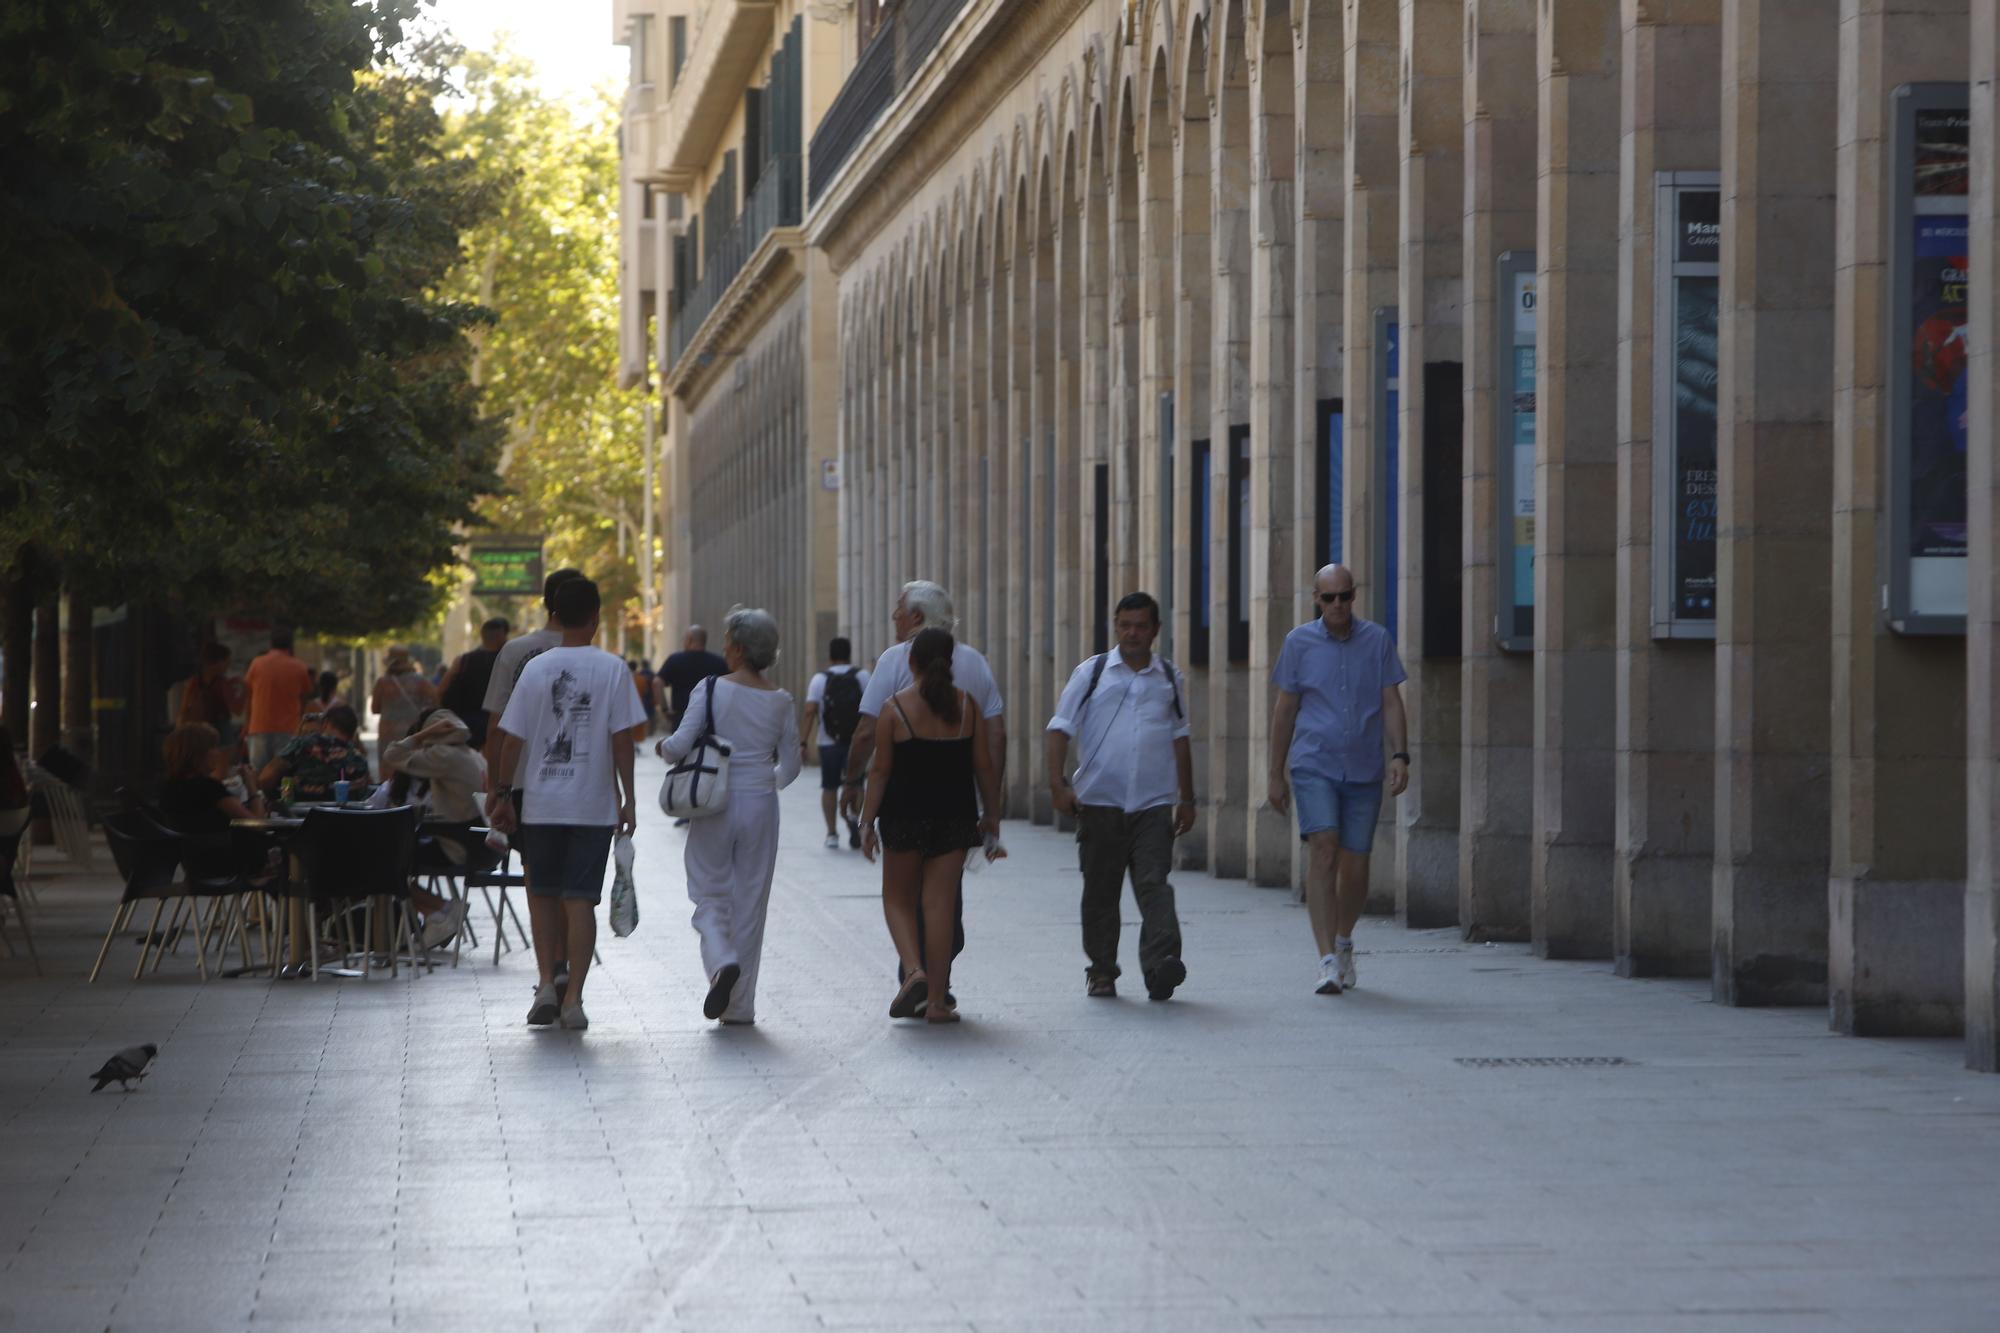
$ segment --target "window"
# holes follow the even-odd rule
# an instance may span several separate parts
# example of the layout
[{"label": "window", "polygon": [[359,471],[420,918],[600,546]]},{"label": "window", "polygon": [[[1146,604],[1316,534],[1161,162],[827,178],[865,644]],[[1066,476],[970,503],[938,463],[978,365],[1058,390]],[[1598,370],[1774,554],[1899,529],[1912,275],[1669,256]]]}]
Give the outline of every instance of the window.
[{"label": "window", "polygon": [[1315,567],[1343,562],[1344,447],[1344,415],[1342,398],[1318,400],[1316,413],[1318,426],[1317,472],[1315,494],[1316,521],[1315,542]]},{"label": "window", "polygon": [[1211,623],[1211,541],[1210,504],[1212,489],[1210,440],[1192,441],[1192,484],[1190,488],[1190,522],[1189,527],[1191,640],[1186,653],[1188,660],[1195,665],[1207,666],[1210,657],[1209,634]]},{"label": "window", "polygon": [[685,17],[677,16],[669,18],[669,71],[670,87],[676,84],[685,64],[687,41],[687,21]]},{"label": "window", "polygon": [[1229,432],[1229,471],[1227,552],[1229,569],[1228,612],[1228,655],[1231,663],[1246,663],[1249,657],[1250,556],[1250,426],[1231,425]]},{"label": "window", "polygon": [[631,80],[635,85],[643,87],[653,83],[651,40],[651,16],[641,15],[633,18],[630,44],[631,64]]}]

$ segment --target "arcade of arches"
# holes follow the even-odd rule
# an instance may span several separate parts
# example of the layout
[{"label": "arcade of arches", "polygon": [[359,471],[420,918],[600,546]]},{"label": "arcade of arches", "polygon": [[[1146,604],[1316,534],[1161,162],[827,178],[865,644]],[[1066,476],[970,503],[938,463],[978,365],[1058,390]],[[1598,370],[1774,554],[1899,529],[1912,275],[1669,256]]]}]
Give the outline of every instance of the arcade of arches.
[{"label": "arcade of arches", "polygon": [[833,180],[817,184],[805,237],[830,263],[838,299],[839,621],[869,656],[889,641],[888,609],[906,578],[934,577],[956,596],[965,637],[991,657],[1013,715],[1009,813],[1049,820],[1037,734],[1071,665],[1104,645],[1110,604],[1132,588],[1155,592],[1169,614],[1162,648],[1190,673],[1202,817],[1183,861],[1261,885],[1297,882],[1296,838],[1263,803],[1272,659],[1287,629],[1308,618],[1311,571],[1336,558],[1354,569],[1362,613],[1391,627],[1408,668],[1414,779],[1376,843],[1380,902],[1414,925],[1532,942],[1550,957],[1614,959],[1624,975],[1706,975],[1729,1004],[1827,1003],[1839,1031],[1965,1035],[1972,1066],[1999,1064],[1994,676],[1994,291],[1995,247],[1997,0],[973,0]]}]

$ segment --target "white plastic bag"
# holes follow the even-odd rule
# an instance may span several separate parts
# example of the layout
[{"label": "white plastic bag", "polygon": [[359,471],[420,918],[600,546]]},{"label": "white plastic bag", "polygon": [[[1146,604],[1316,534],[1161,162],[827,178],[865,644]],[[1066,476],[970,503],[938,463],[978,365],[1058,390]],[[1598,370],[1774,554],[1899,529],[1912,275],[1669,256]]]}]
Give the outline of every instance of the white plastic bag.
[{"label": "white plastic bag", "polygon": [[619,834],[613,842],[614,878],[610,909],[610,924],[615,935],[621,938],[631,935],[638,925],[639,915],[633,871],[634,855],[633,843],[629,835]]}]

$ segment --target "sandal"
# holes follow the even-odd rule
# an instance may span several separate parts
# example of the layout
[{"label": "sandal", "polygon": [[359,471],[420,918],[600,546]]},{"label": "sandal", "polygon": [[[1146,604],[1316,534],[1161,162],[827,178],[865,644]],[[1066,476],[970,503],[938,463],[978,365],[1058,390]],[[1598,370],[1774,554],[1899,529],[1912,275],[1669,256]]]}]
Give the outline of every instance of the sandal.
[{"label": "sandal", "polygon": [[956,1008],[942,1004],[929,1006],[926,1018],[929,1023],[936,1024],[943,1024],[956,1023],[960,1021],[960,1016]]},{"label": "sandal", "polygon": [[915,1017],[919,1006],[927,1003],[929,997],[928,982],[924,972],[918,971],[907,978],[889,1007],[889,1017],[896,1019]]}]

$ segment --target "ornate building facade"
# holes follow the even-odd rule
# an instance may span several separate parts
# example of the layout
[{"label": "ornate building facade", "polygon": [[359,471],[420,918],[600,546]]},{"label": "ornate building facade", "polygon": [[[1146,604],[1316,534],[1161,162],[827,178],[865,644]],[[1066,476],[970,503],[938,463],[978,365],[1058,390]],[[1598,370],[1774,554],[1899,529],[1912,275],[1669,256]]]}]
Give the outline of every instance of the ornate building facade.
[{"label": "ornate building facade", "polygon": [[[801,512],[810,538],[772,597],[812,590],[812,618],[880,651],[897,586],[915,576],[946,583],[1010,700],[1009,813],[1048,821],[1038,734],[1072,665],[1105,645],[1110,605],[1133,588],[1154,592],[1169,613],[1162,648],[1190,673],[1203,813],[1184,860],[1262,886],[1297,883],[1296,838],[1265,803],[1271,665],[1285,632],[1308,617],[1311,571],[1333,560],[1353,568],[1363,613],[1392,630],[1408,669],[1414,777],[1376,845],[1381,903],[1408,921],[1615,963],[1624,975],[1705,975],[1728,1004],[1826,1003],[1841,1032],[1965,1034],[1971,1065],[2000,1066],[1994,565],[1994,283],[2000,0],[1018,0],[771,4],[690,6],[798,24],[809,58],[802,210],[783,242],[803,307],[791,315],[758,285],[698,348],[657,354],[678,443],[752,491],[676,491],[664,519],[720,602]],[[748,452],[742,421],[797,412],[804,442]],[[795,396],[749,390],[759,364],[799,381]],[[710,428],[705,401],[726,387],[739,401]]]}]

